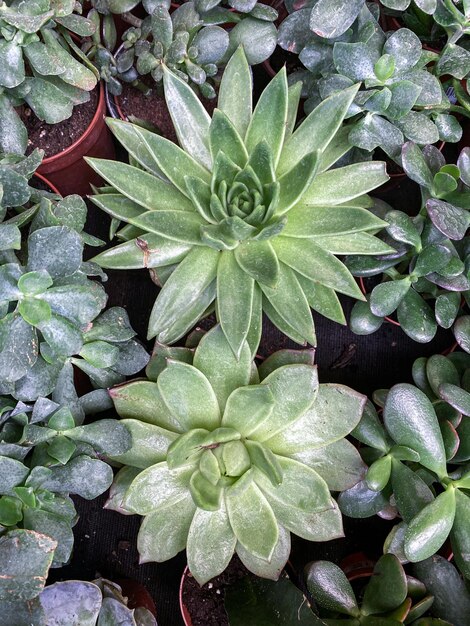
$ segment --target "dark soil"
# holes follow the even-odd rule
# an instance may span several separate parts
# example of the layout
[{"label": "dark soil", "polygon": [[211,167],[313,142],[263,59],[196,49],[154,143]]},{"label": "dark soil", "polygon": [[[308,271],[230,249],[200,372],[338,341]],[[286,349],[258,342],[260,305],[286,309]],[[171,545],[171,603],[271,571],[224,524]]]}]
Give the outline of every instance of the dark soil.
[{"label": "dark soil", "polygon": [[33,176],[30,180],[29,182],[29,186],[39,191],[45,191],[51,193],[55,193],[44,181],[36,176]]},{"label": "dark soil", "polygon": [[225,590],[237,581],[246,576],[251,575],[241,562],[237,556],[234,556],[228,568],[219,576],[213,579],[201,587],[193,577],[188,573],[185,579],[185,583],[183,589],[183,601],[191,617],[193,626],[229,626],[228,617],[225,610],[224,604]]},{"label": "dark soil", "polygon": [[57,124],[48,124],[40,120],[34,114],[28,107],[24,107],[21,117],[27,128],[29,140],[28,143],[27,154],[31,153],[36,147],[45,150],[45,158],[58,154],[66,149],[82,136],[90,124],[95,114],[98,105],[99,89],[97,86],[90,94],[90,100],[86,103],[75,106],[71,117]]},{"label": "dark soil", "polygon": [[[154,88],[149,95],[144,95],[140,90],[135,88],[128,84],[124,84],[122,94],[116,100],[123,114],[133,122],[132,118],[136,118],[144,121],[150,123],[160,135],[172,141],[177,143],[176,133],[165,101],[163,96],[158,93]],[[217,98],[212,100],[200,99],[210,115],[216,106]]]}]

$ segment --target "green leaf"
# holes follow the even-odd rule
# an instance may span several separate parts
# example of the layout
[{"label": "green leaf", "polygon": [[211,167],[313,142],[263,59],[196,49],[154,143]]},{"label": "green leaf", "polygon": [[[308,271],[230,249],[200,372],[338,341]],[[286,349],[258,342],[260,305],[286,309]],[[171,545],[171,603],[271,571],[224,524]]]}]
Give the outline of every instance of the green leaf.
[{"label": "green leaf", "polygon": [[210,511],[217,511],[221,505],[223,492],[222,488],[219,484],[215,485],[204,477],[205,476],[198,470],[193,473],[190,479],[189,489],[194,502],[198,508]]},{"label": "green leaf", "polygon": [[217,303],[218,319],[234,353],[238,357],[245,341],[251,324],[252,305],[253,301],[254,281],[239,265],[233,252],[228,251],[222,251],[217,270]]},{"label": "green leaf", "polygon": [[[196,509],[191,496],[189,492],[176,502],[160,507],[157,511],[146,516],[140,527],[137,540],[137,547],[139,554],[139,563],[155,562],[163,562],[172,558],[185,548],[189,531]],[[175,506],[178,506],[178,515],[175,515]]]},{"label": "green leaf", "polygon": [[268,562],[255,556],[244,548],[239,542],[236,547],[236,552],[240,559],[247,569],[257,576],[274,580],[278,579],[289,557],[291,546],[290,532],[279,525],[279,539],[270,561]]},{"label": "green leaf", "polygon": [[242,168],[247,164],[248,156],[243,140],[230,120],[227,115],[218,109],[214,110],[209,131],[210,135],[210,147],[212,158],[214,162],[219,152],[223,152],[228,157],[237,165]]},{"label": "green leaf", "polygon": [[[252,16],[247,16],[240,20],[230,31],[230,43],[227,53],[231,52],[241,45],[245,52],[249,65],[256,65],[261,63],[270,57],[276,47],[277,33],[275,26],[272,22],[265,19],[254,19],[256,17],[256,10],[261,11],[263,6],[262,4],[255,4]],[[230,4],[239,11],[239,6],[244,5],[242,11],[246,12],[245,6],[253,6],[252,2],[246,5],[245,0],[235,1]]]},{"label": "green leaf", "polygon": [[371,464],[369,468],[365,479],[368,487],[374,491],[381,491],[385,488],[389,481],[392,465],[392,459],[390,455],[387,455],[378,459]]},{"label": "green leaf", "polygon": [[435,554],[446,540],[452,528],[453,523],[456,510],[456,498],[454,488],[450,488],[437,496],[436,499],[424,507],[410,522],[406,531],[404,548],[406,557],[412,562],[421,561]]},{"label": "green leaf", "polygon": [[328,39],[333,39],[344,33],[352,24],[358,15],[364,4],[363,0],[352,0],[345,5],[341,0],[320,0],[315,4],[310,16],[309,28],[317,35]]},{"label": "green leaf", "polygon": [[193,464],[198,461],[203,453],[203,446],[206,442],[209,431],[201,428],[195,428],[190,430],[174,440],[168,449],[166,460],[169,468],[174,469],[180,467],[189,463]]},{"label": "green leaf", "polygon": [[255,466],[267,476],[271,482],[273,486],[277,486],[281,484],[283,479],[283,472],[277,459],[270,449],[255,441],[246,441],[245,445],[250,457],[252,466]]},{"label": "green leaf", "polygon": [[279,179],[280,189],[279,202],[276,211],[276,215],[281,215],[287,212],[299,202],[305,191],[309,187],[315,176],[318,169],[320,151],[316,151],[306,155],[300,160],[287,172]]},{"label": "green leaf", "polygon": [[94,626],[98,617],[103,600],[99,587],[92,583],[79,581],[66,581],[48,585],[41,594],[41,603],[46,615],[46,624],[51,623],[58,618],[60,619],[59,624],[73,624],[77,616],[79,616],[80,622],[80,626]]},{"label": "green leaf", "polygon": [[318,175],[304,195],[302,201],[305,205],[316,206],[331,206],[340,205],[363,195],[385,183],[389,178],[386,172],[385,163],[376,161],[358,163],[335,169],[329,170]]},{"label": "green leaf", "polygon": [[457,386],[460,384],[460,376],[454,364],[447,358],[442,355],[433,355],[426,361],[426,371],[427,379],[434,393],[438,396],[440,395],[440,384],[451,384]]},{"label": "green leaf", "polygon": [[451,254],[449,249],[446,246],[437,244],[430,244],[424,248],[417,258],[416,264],[413,271],[413,274],[420,277],[434,272],[438,272],[447,265],[451,258]]},{"label": "green leaf", "polygon": [[224,426],[234,428],[244,437],[248,437],[271,416],[275,403],[275,399],[268,385],[251,385],[246,387],[240,387],[232,392],[227,401],[221,424]]},{"label": "green leaf", "polygon": [[18,287],[23,294],[31,296],[37,295],[42,293],[52,286],[53,282],[47,271],[43,270],[38,270],[40,271],[26,273],[20,276],[18,283]]},{"label": "green leaf", "polygon": [[371,312],[378,317],[384,317],[392,314],[406,295],[411,287],[411,281],[408,276],[403,279],[384,282],[375,287],[371,292],[370,303]]},{"label": "green leaf", "polygon": [[131,512],[146,515],[163,506],[175,506],[187,494],[190,478],[194,471],[194,466],[187,466],[173,470],[170,470],[165,462],[160,462],[140,472],[131,484],[124,499],[124,507]]},{"label": "green leaf", "polygon": [[[95,158],[87,158],[87,163],[104,179],[118,191],[134,202],[150,211],[169,211],[173,210],[195,212],[190,200],[174,186],[139,168],[121,162]],[[106,201],[106,197],[97,199]]]},{"label": "green leaf", "polygon": [[466,416],[470,416],[470,394],[459,386],[451,383],[443,382],[438,389],[438,393],[440,398],[453,407],[459,412]]},{"label": "green leaf", "polygon": [[249,552],[262,559],[270,560],[278,541],[279,533],[276,518],[266,498],[253,480],[252,473],[248,472],[232,486],[226,490],[226,504],[230,524],[237,539]]},{"label": "green leaf", "polygon": [[193,365],[205,375],[216,395],[221,412],[224,411],[228,398],[234,390],[249,384],[252,371],[252,360],[249,346],[245,343],[237,360],[220,326],[218,325],[202,337],[194,355]]},{"label": "green leaf", "polygon": [[338,498],[338,503],[342,513],[350,517],[362,519],[373,516],[389,505],[388,499],[380,492],[373,491],[368,488],[365,481],[361,481],[351,488],[341,493]]},{"label": "green leaf", "polygon": [[424,393],[412,385],[403,383],[393,386],[388,395],[384,410],[384,422],[389,433],[398,444],[408,447],[420,454],[420,464],[434,472],[440,477],[447,476],[445,452],[437,418],[432,405],[430,401]]},{"label": "green leaf", "polygon": [[406,142],[402,149],[402,164],[407,176],[422,186],[427,188],[431,188],[433,184],[433,176],[425,159],[420,148],[414,142]]},{"label": "green leaf", "polygon": [[227,64],[223,74],[219,88],[218,106],[227,116],[231,121],[239,133],[242,138],[245,138],[252,114],[252,79],[251,70],[247,62],[243,47],[239,46]]},{"label": "green leaf", "polygon": [[59,493],[72,493],[80,496],[88,500],[94,499],[108,489],[112,482],[113,474],[109,465],[97,459],[93,459],[85,455],[81,455],[74,458],[64,466],[56,467],[51,467],[51,473],[41,485],[42,488]]},{"label": "green leaf", "polygon": [[51,314],[51,308],[49,304],[43,300],[30,298],[27,298],[19,302],[18,310],[24,320],[33,326],[38,326],[49,321]]},{"label": "green leaf", "polygon": [[332,254],[321,247],[313,240],[297,239],[280,236],[273,241],[273,247],[280,260],[297,272],[308,279],[355,298],[364,299],[356,282],[345,265]]},{"label": "green leaf", "polygon": [[220,252],[210,248],[193,248],[168,279],[161,291],[152,310],[149,321],[148,337],[152,338],[168,328],[177,321],[181,315],[181,311],[192,305],[215,278]]},{"label": "green leaf", "polygon": [[245,143],[249,154],[253,152],[257,145],[262,141],[266,141],[271,149],[273,156],[274,165],[277,166],[280,156],[284,139],[286,120],[287,122],[287,97],[288,89],[285,69],[283,69],[271,81],[262,93],[254,110],[246,135]]},{"label": "green leaf", "polygon": [[[52,226],[34,231],[28,238],[28,257],[27,272],[46,270],[53,279],[66,276],[70,276],[78,270],[82,262],[83,246],[82,240],[78,233],[71,229],[65,226]],[[67,254],[62,253],[66,250]]]},{"label": "green leaf", "polygon": [[276,312],[288,325],[292,327],[298,336],[302,338],[303,345],[307,342],[315,346],[316,344],[316,339],[313,320],[308,302],[296,276],[295,272],[287,265],[281,263],[279,269],[279,278],[276,288],[272,288],[262,285],[261,288],[264,294]]},{"label": "green leaf", "polygon": [[211,430],[220,425],[220,411],[216,396],[207,378],[194,366],[178,361],[168,360],[167,366],[160,375],[157,382],[158,387],[164,401],[170,411],[187,430],[195,428],[204,428]]},{"label": "green leaf", "polygon": [[165,94],[165,98],[176,132],[181,147],[192,157],[204,167],[210,170],[212,161],[209,149],[209,135],[210,117],[192,88],[164,65],[164,72],[163,79]]},{"label": "green leaf", "polygon": [[374,568],[373,573],[365,589],[362,605],[362,610],[366,615],[384,613],[392,611],[400,606],[405,600],[407,596],[407,581],[405,573],[397,557],[391,554],[385,554],[379,559]]},{"label": "green leaf", "polygon": [[426,343],[432,340],[437,331],[437,325],[435,321],[433,313],[429,306],[425,301],[414,289],[410,289],[405,296],[399,305],[397,311],[398,320],[404,332],[414,340],[421,343]]},{"label": "green leaf", "polygon": [[284,174],[291,169],[305,156],[317,150],[322,151],[329,145],[340,127],[349,108],[358,90],[358,85],[354,86],[329,96],[318,105],[307,117],[284,145],[278,167],[278,175]]},{"label": "green leaf", "polygon": [[10,532],[0,538],[0,552],[2,563],[2,576],[0,580],[0,597],[1,601],[24,600],[30,600],[34,598],[43,590],[49,568],[52,561],[57,542],[45,535],[28,530],[17,529]]},{"label": "green leaf", "polygon": [[242,269],[257,282],[275,288],[279,277],[279,262],[270,241],[248,241],[238,246],[235,251],[235,258]]},{"label": "green leaf", "polygon": [[159,426],[131,419],[124,419],[119,422],[128,432],[131,438],[131,442],[123,446],[125,450],[117,450],[109,453],[117,462],[137,468],[145,469],[166,459],[169,448],[174,441],[178,438],[178,435],[166,429]]},{"label": "green leaf", "polygon": [[197,509],[190,527],[187,543],[187,550],[188,566],[192,574],[201,585],[223,572],[228,565],[234,553],[236,542],[234,532],[231,527],[225,504],[223,504],[218,511],[208,511]]},{"label": "green leaf", "polygon": [[319,605],[330,610],[336,611],[354,617],[359,615],[359,610],[354,592],[349,581],[343,571],[336,565],[328,561],[316,561],[306,565],[304,570],[307,588],[314,599]]},{"label": "green leaf", "polygon": [[387,222],[377,217],[365,209],[351,206],[336,206],[333,211],[330,206],[308,206],[301,204],[289,211],[287,224],[282,232],[282,236],[300,238],[306,238],[353,233],[370,230],[377,230],[387,226]]},{"label": "green leaf", "polygon": [[470,218],[467,211],[459,207],[438,199],[430,198],[426,203],[427,212],[435,227],[447,237],[453,240],[460,240],[464,237],[470,223]]},{"label": "green leaf", "polygon": [[[470,536],[469,522],[470,506],[470,497],[458,488],[455,492],[456,501],[455,518],[451,533],[451,543],[454,554],[455,561],[465,578],[468,579],[470,574],[470,560],[469,556]],[[467,605],[470,599],[467,594]]]},{"label": "green leaf", "polygon": [[432,491],[417,473],[412,471],[408,466],[394,458],[392,468],[392,487],[397,507],[404,521],[408,523],[428,504],[434,500]]},{"label": "green leaf", "polygon": [[79,354],[87,361],[96,367],[103,368],[112,367],[117,361],[119,357],[119,347],[107,342],[97,340],[99,341],[93,341],[84,345]]},{"label": "green leaf", "polygon": [[0,85],[9,89],[19,86],[25,80],[25,65],[23,60],[22,47],[15,41],[9,41],[3,38],[0,44],[0,57],[6,60],[6,62],[2,64],[2,68],[0,71]]}]

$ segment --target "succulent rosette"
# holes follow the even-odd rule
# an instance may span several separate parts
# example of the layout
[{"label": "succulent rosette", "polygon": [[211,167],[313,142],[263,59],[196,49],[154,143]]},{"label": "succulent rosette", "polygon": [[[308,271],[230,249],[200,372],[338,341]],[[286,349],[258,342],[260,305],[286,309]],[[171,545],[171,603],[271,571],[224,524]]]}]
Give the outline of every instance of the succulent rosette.
[{"label": "succulent rosette", "polygon": [[252,360],[249,346],[245,341],[237,361],[219,325],[203,336],[195,351],[180,348],[172,350],[173,358],[164,359],[156,380],[136,380],[110,390],[116,409],[132,436],[132,446],[129,451],[111,458],[125,465],[116,476],[107,507],[128,514],[135,513],[145,516],[137,538],[141,562],[168,560],[186,547],[189,569],[201,585],[222,572],[236,552],[249,570],[264,577],[277,579],[290,553],[290,531],[311,541],[326,541],[343,535],[341,514],[330,492],[359,482],[365,468],[356,449],[344,437],[359,423],[366,397],[343,385],[319,383],[311,352],[281,351],[271,356],[257,369]]},{"label": "succulent rosette", "polygon": [[387,180],[384,163],[371,161],[330,169],[351,147],[341,124],[358,90],[355,85],[323,101],[294,132],[300,94],[300,83],[288,88],[285,68],[273,79],[261,95],[253,112],[251,75],[243,50],[239,48],[228,63],[220,84],[218,106],[211,119],[191,88],[165,67],[163,79],[166,99],[181,147],[141,127],[116,120],[109,120],[109,127],[130,154],[133,165],[91,158],[88,163],[111,185],[91,199],[114,218],[129,223],[119,233],[126,241],[94,258],[101,266],[117,269],[152,268],[163,286],[150,316],[148,336],[169,345],[182,337],[206,314],[215,309],[220,325],[234,353],[239,356],[246,339],[254,354],[260,338],[263,310],[281,331],[300,344],[316,343],[311,307],[332,320],[346,322],[336,291],[363,300],[355,280],[336,255],[352,253],[387,254],[393,249],[372,236],[386,224],[364,208],[372,205],[367,193]]}]

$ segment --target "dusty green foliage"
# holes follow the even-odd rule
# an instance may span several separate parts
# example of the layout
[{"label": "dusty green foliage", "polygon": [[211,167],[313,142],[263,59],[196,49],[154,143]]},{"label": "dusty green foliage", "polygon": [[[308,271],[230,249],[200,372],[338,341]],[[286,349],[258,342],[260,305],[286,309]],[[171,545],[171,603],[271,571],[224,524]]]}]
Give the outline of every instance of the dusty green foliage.
[{"label": "dusty green foliage", "polygon": [[341,516],[329,490],[341,490],[344,484],[353,485],[362,477],[363,467],[357,451],[344,438],[359,421],[366,398],[348,387],[334,384],[319,385],[311,352],[285,351],[272,355],[257,370],[245,341],[237,361],[220,327],[216,326],[202,338],[196,350],[161,347],[154,355],[148,370],[157,381],[137,380],[110,390],[116,409],[132,436],[133,443],[129,452],[113,458],[126,466],[116,476],[106,508],[145,516],[137,539],[141,562],[168,560],[186,547],[190,570],[201,584],[222,572],[236,552],[248,569],[260,576],[276,579],[287,561],[290,549],[290,531],[312,541],[323,541],[343,535]]},{"label": "dusty green foliage", "polygon": [[[122,91],[122,82],[129,82],[145,91],[149,91],[148,86],[140,82],[139,77],[150,75],[158,87],[162,86],[164,67],[167,67],[188,83],[204,98],[215,98],[220,78],[218,74],[238,45],[243,45],[249,64],[259,64],[271,55],[276,45],[277,32],[273,22],[277,17],[277,13],[272,7],[254,2],[235,2],[231,10],[220,6],[221,2],[183,2],[175,9],[168,0],[153,0],[142,3],[148,16],[142,19],[126,12],[122,18],[129,22],[130,28],[124,33],[121,47],[115,55],[116,36],[108,13],[102,20],[95,9],[87,16],[97,23],[97,33],[90,44],[85,44],[84,50],[97,66],[111,93],[118,96]],[[223,28],[227,23],[235,26],[228,28]]]},{"label": "dusty green foliage", "polygon": [[93,67],[73,42],[69,33],[85,36],[91,35],[95,29],[94,23],[75,12],[77,3],[73,0],[42,0],[27,2],[16,0],[6,0],[0,6],[0,149],[5,152],[23,154],[27,146],[27,131],[15,108],[25,103],[30,107],[36,116],[48,123],[57,123],[71,116],[74,106],[89,100],[89,91],[95,87],[97,78]]},{"label": "dusty green foliage", "polygon": [[[356,595],[344,572],[334,563],[327,561],[317,561],[307,564],[304,571],[307,588],[318,607],[320,616],[325,624],[333,626],[347,625],[354,626],[381,624],[379,626],[397,626],[404,623],[417,626],[422,623],[419,619],[431,615],[430,610],[434,602],[434,596],[427,592],[425,585],[420,580],[407,576],[397,557],[391,554],[384,554],[377,562],[369,578],[365,579],[360,597]],[[444,626],[452,626],[446,622],[437,622]],[[432,626],[432,620],[423,622]]]},{"label": "dusty green foliage", "polygon": [[[114,582],[102,578],[89,582],[73,580],[56,583],[41,589],[36,587],[36,593],[31,593],[26,598],[23,593],[16,600],[10,599],[14,595],[4,596],[0,590],[0,626],[9,626],[13,623],[17,626],[48,626],[53,623],[70,626],[115,626],[119,624],[127,626],[157,626],[157,622],[149,610],[142,607],[132,610],[127,607],[127,598],[123,596],[121,588]],[[23,585],[30,582],[20,568],[20,563],[26,563],[32,550],[27,550],[26,541],[39,543],[43,537],[36,533],[19,535],[24,545],[16,546],[13,555],[17,560],[9,573],[9,584],[12,591],[19,591]],[[38,545],[33,553],[38,559],[44,549],[42,545]],[[5,547],[0,544],[0,555],[4,557]],[[25,533],[29,531],[19,531]]]},{"label": "dusty green foliage", "polygon": [[[81,420],[75,420],[69,408],[45,398],[40,398],[33,404],[15,403],[9,398],[0,398],[0,535],[18,528],[33,530],[48,536],[56,542],[52,563],[53,568],[61,566],[69,560],[73,545],[72,528],[78,518],[70,494],[75,494],[87,499],[93,499],[105,491],[111,484],[113,476],[110,466],[101,459],[105,456],[121,454],[131,446],[131,438],[125,427],[118,421],[111,419],[98,420],[86,425],[80,425]],[[80,398],[80,404],[83,414],[105,410],[112,406],[105,390],[96,390]]]},{"label": "dusty green foliage", "polygon": [[367,517],[386,509],[388,516],[398,513],[403,520],[393,529],[386,542],[386,550],[395,554],[404,560],[419,562],[435,554],[449,536],[455,560],[459,568],[466,577],[470,577],[468,546],[470,539],[470,502],[468,494],[470,449],[468,393],[465,388],[470,364],[468,354],[457,353],[447,357],[436,355],[428,359],[418,359],[413,365],[413,377],[416,385],[398,384],[390,390],[376,391],[375,400],[383,406],[383,421],[379,419],[372,403],[367,404],[359,425],[352,434],[366,446],[361,449],[361,455],[370,467],[365,480],[341,495],[339,501],[341,511],[353,517]]},{"label": "dusty green foliage", "polygon": [[421,186],[422,206],[418,215],[411,217],[384,204],[378,207],[377,215],[389,223],[381,237],[396,250],[393,254],[373,257],[350,257],[346,263],[353,275],[364,278],[382,275],[381,282],[373,288],[367,303],[356,304],[352,311],[350,323],[353,331],[359,334],[368,334],[373,332],[382,324],[384,317],[396,312],[401,326],[405,333],[415,340],[423,343],[432,340],[439,326],[447,329],[453,325],[461,310],[462,296],[466,298],[470,285],[468,278],[469,250],[469,240],[466,235],[470,220],[470,185],[469,149],[465,148],[461,151],[456,164],[446,164],[444,157],[434,146],[427,146],[421,149],[415,144],[408,141],[402,148],[402,163],[408,177]]},{"label": "dusty green foliage", "polygon": [[[124,308],[114,307],[102,313],[107,299],[103,286],[88,277],[107,278],[95,264],[83,262],[83,244],[99,245],[101,241],[83,232],[86,216],[86,205],[80,197],[72,195],[58,200],[41,197],[39,203],[21,212],[12,220],[27,224],[29,235],[18,251],[11,249],[0,252],[0,392],[24,401],[33,401],[40,396],[47,396],[52,393],[54,400],[73,406],[77,399],[73,384],[73,365],[83,370],[97,387],[105,387],[124,381],[124,376],[134,374],[146,365],[148,357],[142,346],[133,339],[135,335]],[[30,191],[22,178],[16,189],[24,193],[18,202],[23,202]],[[16,248],[21,244],[16,240]]]},{"label": "dusty green foliage", "polygon": [[365,254],[389,253],[393,250],[373,236],[385,223],[363,208],[372,205],[366,193],[387,180],[383,162],[367,162],[334,169],[329,169],[350,147],[339,127],[358,89],[354,86],[325,100],[294,130],[300,93],[298,87],[288,88],[284,69],[266,87],[253,112],[251,72],[241,47],[229,62],[222,79],[218,108],[211,119],[189,86],[166,68],[164,75],[165,94],[181,147],[138,126],[110,119],[109,126],[140,167],[91,158],[88,162],[112,186],[92,200],[111,215],[133,226],[122,230],[121,237],[131,239],[95,257],[94,261],[108,268],[152,268],[163,287],[151,312],[148,335],[164,343],[174,343],[213,309],[235,354],[239,354],[246,339],[254,355],[260,338],[262,310],[286,334],[298,343],[316,343],[310,306],[331,319],[344,324],[344,316],[336,292],[363,299],[358,286],[337,255],[355,251]]}]

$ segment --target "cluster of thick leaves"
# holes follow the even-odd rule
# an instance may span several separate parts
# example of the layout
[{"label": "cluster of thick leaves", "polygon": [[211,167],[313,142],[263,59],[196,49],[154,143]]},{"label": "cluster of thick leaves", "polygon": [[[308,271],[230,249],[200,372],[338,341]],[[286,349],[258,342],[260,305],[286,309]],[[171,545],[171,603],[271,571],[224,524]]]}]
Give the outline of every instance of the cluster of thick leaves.
[{"label": "cluster of thick leaves", "polygon": [[[138,28],[130,28],[124,35],[123,50],[115,57],[101,53],[96,58],[103,61],[99,70],[107,80],[110,92],[119,95],[122,89],[119,79],[129,82],[137,79],[139,75],[150,75],[157,84],[163,83],[164,65],[194,87],[204,98],[216,98],[217,74],[239,45],[243,45],[249,64],[263,63],[272,53],[276,45],[277,31],[273,23],[278,13],[270,6],[258,4],[247,14],[212,7],[208,12],[201,12],[197,3],[191,1],[185,2],[170,12],[170,1],[149,2],[149,14]],[[229,30],[222,27],[228,21],[237,25]]]},{"label": "cluster of thick leaves", "polygon": [[363,208],[371,203],[365,194],[387,180],[383,162],[366,162],[328,170],[350,147],[346,136],[338,131],[358,88],[345,89],[322,102],[293,133],[300,94],[299,83],[288,90],[285,68],[269,83],[252,112],[252,78],[243,50],[239,48],[227,65],[220,87],[218,108],[211,119],[191,88],[169,70],[164,71],[165,95],[181,147],[135,125],[110,119],[110,128],[140,167],[92,158],[88,162],[112,187],[92,198],[96,204],[115,218],[128,222],[132,228],[121,233],[124,238],[133,238],[95,257],[94,261],[105,267],[122,269],[142,267],[155,268],[163,286],[150,316],[148,335],[164,343],[176,342],[213,308],[233,350],[237,355],[247,339],[254,355],[260,339],[262,310],[281,330],[299,344],[316,343],[311,308],[342,324],[344,317],[336,292],[363,299],[351,274],[335,255],[360,251],[364,254],[391,253],[391,248],[373,236],[385,223]]},{"label": "cluster of thick leaves", "polygon": [[[352,257],[346,262],[353,275],[363,277],[382,275],[382,282],[373,288],[367,303],[357,303],[353,309],[350,322],[352,330],[360,335],[372,333],[380,327],[385,317],[396,311],[403,331],[417,342],[431,342],[439,326],[447,329],[453,325],[461,308],[462,294],[466,299],[470,284],[467,274],[468,268],[469,241],[466,234],[470,221],[470,170],[469,149],[464,147],[455,165],[446,163],[441,153],[433,146],[426,146],[421,150],[415,143],[409,142],[402,147],[402,163],[408,177],[420,185],[422,196],[422,208],[419,214],[412,218],[401,211],[392,210],[386,205],[377,205],[376,213],[389,223],[384,232],[383,239],[396,250],[393,254],[374,257]],[[430,305],[429,300],[434,300],[434,311]]]},{"label": "cluster of thick leaves", "polygon": [[[85,425],[78,425],[69,408],[58,404],[46,398],[39,398],[33,405],[15,404],[8,398],[0,398],[0,534],[19,528],[29,529],[46,535],[56,542],[52,563],[52,567],[60,567],[69,560],[73,545],[73,535],[72,528],[78,518],[70,494],[75,494],[87,499],[94,499],[111,485],[113,477],[112,468],[99,457],[123,453],[131,446],[131,437],[127,429],[117,420],[104,419]],[[109,398],[105,390],[98,390],[84,396],[80,400],[84,412],[100,411],[111,407]]]},{"label": "cluster of thick leaves", "polygon": [[0,8],[0,148],[5,152],[23,154],[27,146],[27,130],[14,108],[26,102],[37,117],[49,123],[57,123],[71,116],[74,106],[89,100],[89,91],[95,87],[97,80],[95,74],[87,65],[88,61],[71,39],[69,31],[80,36],[88,36],[94,32],[95,26],[91,21],[75,13],[76,1],[40,0],[33,2],[21,2],[17,0],[6,0]]},{"label": "cluster of thick leaves", "polygon": [[400,384],[376,394],[376,401],[383,405],[383,424],[379,420],[372,404],[367,404],[361,422],[352,434],[367,447],[361,449],[362,458],[370,465],[365,480],[339,496],[339,504],[343,513],[353,517],[367,517],[377,513],[389,517],[399,514],[403,520],[393,529],[386,542],[387,551],[395,553],[400,559],[415,562],[421,561],[435,554],[450,535],[455,561],[466,578],[470,577],[469,549],[470,533],[469,465],[470,451],[468,393],[465,389],[468,374],[469,358],[466,354],[458,353],[447,358],[440,355],[416,360],[413,369],[415,385]]},{"label": "cluster of thick leaves", "polygon": [[5,575],[0,587],[0,626],[31,626],[47,626],[54,624],[89,626],[115,626],[119,624],[130,626],[157,626],[157,622],[148,609],[142,607],[132,610],[127,607],[127,601],[118,585],[106,579],[98,579],[92,582],[74,581],[60,582],[44,587],[53,541],[39,533],[26,530],[18,530],[0,539],[0,557]]},{"label": "cluster of thick leaves", "polygon": [[[304,573],[308,590],[319,607],[320,616],[325,624],[333,626],[347,625],[354,626],[376,626],[397,626],[404,623],[417,625],[424,624],[419,619],[428,614],[434,602],[434,597],[427,592],[426,586],[418,579],[408,576],[397,557],[391,554],[384,554],[377,562],[361,592],[361,597],[359,601],[345,573],[334,563],[327,561],[316,561],[306,565]],[[447,622],[435,621],[441,626],[452,626]],[[435,622],[427,620],[424,623],[430,626]]]},{"label": "cluster of thick leaves", "polygon": [[[12,249],[0,252],[0,392],[24,401],[33,401],[40,396],[54,395],[55,400],[72,404],[77,400],[73,385],[73,364],[84,371],[98,387],[106,387],[123,381],[125,375],[134,374],[146,365],[149,357],[142,346],[133,339],[135,335],[124,308],[115,307],[101,313],[107,298],[103,287],[87,276],[105,276],[96,265],[82,262],[84,242],[97,245],[100,241],[83,232],[86,216],[86,205],[79,196],[69,196],[56,202],[43,197],[38,205],[20,214],[31,220],[27,242],[16,254]],[[15,248],[21,243],[13,241]],[[22,187],[16,187],[16,194]]]},{"label": "cluster of thick leaves", "polygon": [[343,535],[341,515],[330,493],[359,482],[363,473],[363,464],[355,448],[343,438],[358,424],[366,398],[347,387],[334,384],[319,385],[310,351],[276,353],[264,362],[258,371],[253,363],[249,346],[245,341],[237,361],[220,327],[216,326],[203,337],[194,352],[188,348],[164,349],[163,355],[156,353],[149,368],[156,380],[137,380],[112,389],[110,393],[116,409],[132,436],[132,447],[128,452],[112,458],[126,465],[116,476],[107,507],[128,514],[135,513],[145,516],[138,537],[138,547],[142,562],[168,560],[186,547],[189,569],[201,584],[223,572],[235,551],[249,570],[262,577],[277,578],[288,558],[290,549],[290,531],[308,540],[323,541]]}]

